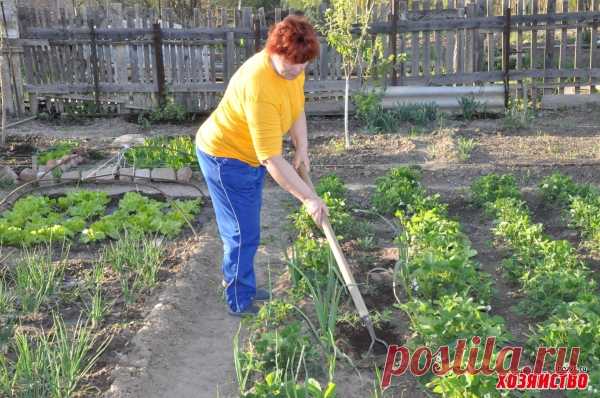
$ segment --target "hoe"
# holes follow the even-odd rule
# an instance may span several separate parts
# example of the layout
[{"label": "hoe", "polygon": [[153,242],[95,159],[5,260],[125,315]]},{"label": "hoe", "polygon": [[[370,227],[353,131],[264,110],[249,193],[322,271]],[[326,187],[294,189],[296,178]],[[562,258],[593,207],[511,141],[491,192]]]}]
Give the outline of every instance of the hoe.
[{"label": "hoe", "polygon": [[[325,215],[321,226],[334,256],[346,286],[352,298],[360,318],[367,329],[371,339],[371,342],[366,357],[370,356],[376,342],[382,345],[387,349],[389,345],[383,340],[377,337],[364,300],[358,287],[345,257],[342,251],[336,236],[329,220]],[[304,164],[300,164],[299,173],[301,177],[313,191],[316,191]]]}]

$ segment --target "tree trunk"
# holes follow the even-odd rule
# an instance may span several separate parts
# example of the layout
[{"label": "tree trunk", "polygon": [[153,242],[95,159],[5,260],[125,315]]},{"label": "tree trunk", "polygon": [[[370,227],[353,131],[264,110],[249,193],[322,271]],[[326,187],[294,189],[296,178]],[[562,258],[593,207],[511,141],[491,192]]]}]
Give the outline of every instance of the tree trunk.
[{"label": "tree trunk", "polygon": [[350,76],[349,73],[346,77],[345,82],[344,108],[344,126],[345,144],[346,150],[350,149],[350,140],[348,123],[349,115],[349,84]]}]

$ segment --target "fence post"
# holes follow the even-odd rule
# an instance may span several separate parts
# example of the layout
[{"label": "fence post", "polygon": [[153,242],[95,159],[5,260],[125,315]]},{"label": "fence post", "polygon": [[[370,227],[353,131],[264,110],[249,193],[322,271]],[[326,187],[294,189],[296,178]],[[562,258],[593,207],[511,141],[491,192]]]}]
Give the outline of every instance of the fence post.
[{"label": "fence post", "polygon": [[100,94],[99,79],[98,62],[96,40],[96,33],[94,23],[94,19],[88,19],[88,25],[90,29],[90,36],[91,42],[90,46],[91,54],[91,65],[93,78],[94,90],[95,109],[96,113],[100,113],[100,100],[99,98]]},{"label": "fence post", "polygon": [[12,0],[0,1],[2,27],[3,45],[1,56],[2,61],[0,67],[0,72],[4,78],[2,90],[5,91],[4,96],[6,103],[4,107],[9,114],[15,114],[19,119],[24,112],[22,77],[21,72],[21,58],[23,51],[23,47],[17,42],[20,37],[17,16],[16,2]]},{"label": "fence post", "polygon": [[255,39],[255,52],[259,52],[261,47],[261,31],[260,20],[258,15],[254,15],[253,18],[253,27]]},{"label": "fence post", "polygon": [[235,55],[234,50],[235,52],[234,32],[229,30],[226,34],[226,62],[225,80],[228,82],[232,75],[233,75]]},{"label": "fence post", "polygon": [[503,69],[504,91],[504,104],[507,109],[509,105],[509,55],[510,51],[511,11],[510,4],[504,9],[504,18],[503,41],[503,50],[502,57],[503,55],[502,65]]},{"label": "fence post", "polygon": [[396,69],[397,65],[397,36],[398,14],[399,0],[392,0],[391,23],[391,31],[390,45],[392,53],[392,73],[391,78],[392,82],[392,86],[396,86],[398,82]]},{"label": "fence post", "polygon": [[165,75],[163,58],[162,47],[162,38],[161,27],[159,22],[153,22],[153,43],[155,58],[155,66],[156,66],[154,79],[156,84],[157,96],[158,107],[160,108],[164,106],[165,102]]}]

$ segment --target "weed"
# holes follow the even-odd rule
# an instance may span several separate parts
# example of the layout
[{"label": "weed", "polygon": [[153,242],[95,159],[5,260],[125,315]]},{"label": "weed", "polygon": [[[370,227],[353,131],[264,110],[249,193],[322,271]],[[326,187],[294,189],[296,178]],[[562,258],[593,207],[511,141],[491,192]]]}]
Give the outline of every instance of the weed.
[{"label": "weed", "polygon": [[458,154],[461,161],[465,161],[469,160],[472,152],[478,144],[474,138],[459,137],[457,141]]},{"label": "weed", "polygon": [[473,97],[475,96],[463,96],[458,99],[459,104],[462,112],[463,118],[466,120],[472,120],[479,114],[483,112],[484,108],[484,104]]},{"label": "weed", "polygon": [[503,120],[503,125],[506,130],[516,130],[529,128],[535,117],[535,114],[531,104],[525,101],[518,99],[517,101],[512,101],[505,113],[505,116]]}]

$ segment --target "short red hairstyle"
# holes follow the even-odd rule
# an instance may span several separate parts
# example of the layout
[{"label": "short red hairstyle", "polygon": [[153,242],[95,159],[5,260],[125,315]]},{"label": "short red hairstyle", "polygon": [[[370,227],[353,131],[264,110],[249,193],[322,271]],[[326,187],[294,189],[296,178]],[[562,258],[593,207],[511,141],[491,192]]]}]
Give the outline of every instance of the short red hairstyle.
[{"label": "short red hairstyle", "polygon": [[312,26],[305,17],[296,15],[289,15],[280,22],[271,26],[265,48],[268,54],[277,54],[283,56],[286,61],[291,63],[300,64],[312,60],[318,56],[319,52],[319,40],[317,34]]}]

